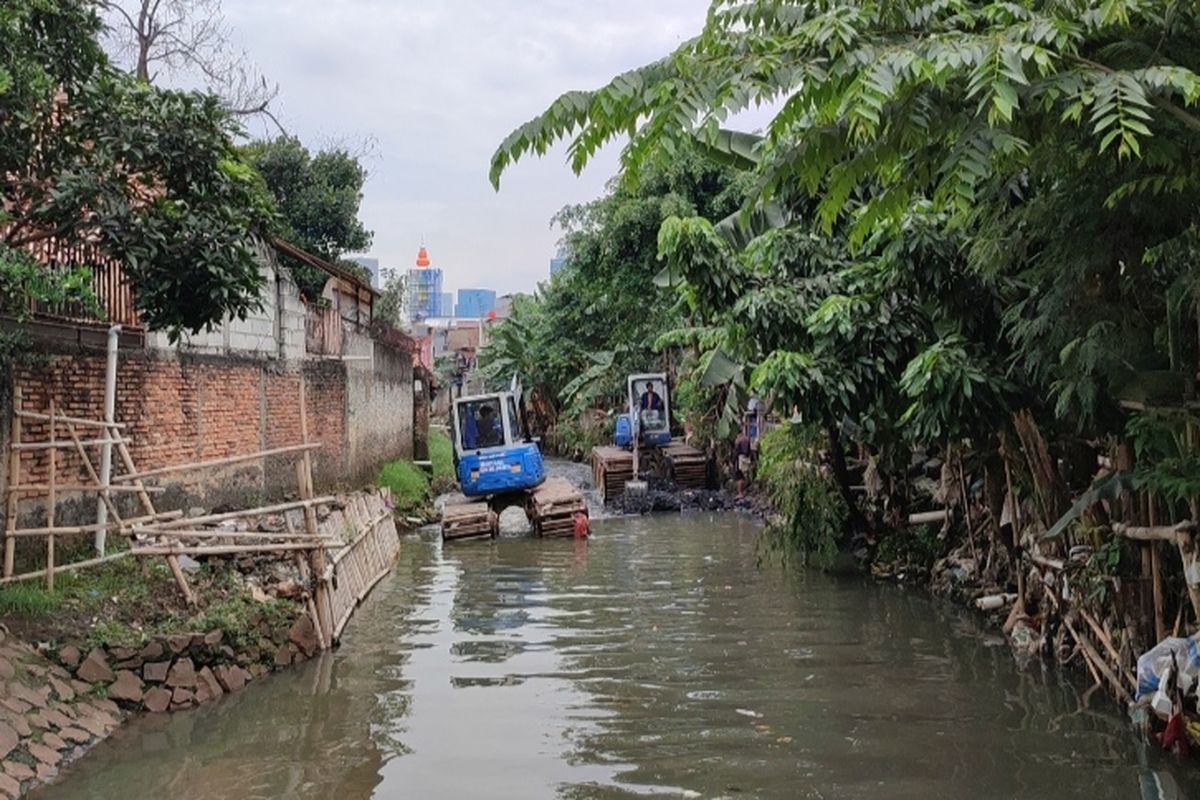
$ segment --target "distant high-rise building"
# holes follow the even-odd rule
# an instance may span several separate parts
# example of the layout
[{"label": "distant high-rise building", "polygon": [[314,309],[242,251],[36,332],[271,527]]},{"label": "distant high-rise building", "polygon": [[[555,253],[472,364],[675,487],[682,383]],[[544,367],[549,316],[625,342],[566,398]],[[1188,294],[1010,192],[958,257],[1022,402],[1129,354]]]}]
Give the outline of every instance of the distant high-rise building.
[{"label": "distant high-rise building", "polygon": [[358,264],[368,271],[370,275],[370,283],[373,288],[380,288],[380,264],[377,258],[362,256],[356,256],[349,259]]},{"label": "distant high-rise building", "polygon": [[426,248],[422,245],[419,250],[416,261],[416,268],[408,270],[407,293],[407,309],[409,321],[414,322],[441,315],[443,270],[432,267]]},{"label": "distant high-rise building", "polygon": [[553,275],[565,266],[568,260],[568,254],[565,248],[560,248],[557,252],[556,256],[550,259],[550,274]]},{"label": "distant high-rise building", "polygon": [[488,289],[459,289],[458,294],[458,299],[454,312],[455,317],[468,318],[482,318],[490,311],[494,310],[496,305],[496,292]]},{"label": "distant high-rise building", "polygon": [[454,316],[454,297],[453,292],[442,292],[439,299],[439,316],[446,317]]}]

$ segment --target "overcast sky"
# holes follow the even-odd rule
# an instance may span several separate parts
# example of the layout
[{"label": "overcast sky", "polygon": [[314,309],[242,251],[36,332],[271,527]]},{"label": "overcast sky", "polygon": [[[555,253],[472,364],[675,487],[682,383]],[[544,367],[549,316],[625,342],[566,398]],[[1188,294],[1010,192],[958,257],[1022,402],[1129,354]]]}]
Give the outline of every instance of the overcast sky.
[{"label": "overcast sky", "polygon": [[264,74],[282,87],[277,106],[284,124],[310,146],[342,140],[351,145],[374,139],[361,216],[375,235],[372,251],[384,267],[411,267],[423,235],[435,266],[444,269],[446,288],[485,287],[499,292],[530,291],[545,277],[561,233],[548,227],[550,218],[561,206],[596,198],[615,171],[618,147],[612,147],[579,178],[569,169],[562,149],[541,159],[523,160],[505,174],[499,194],[488,183],[489,158],[502,138],[569,89],[596,88],[620,72],[658,58],[702,28],[708,0],[224,0],[224,13],[240,42]]}]

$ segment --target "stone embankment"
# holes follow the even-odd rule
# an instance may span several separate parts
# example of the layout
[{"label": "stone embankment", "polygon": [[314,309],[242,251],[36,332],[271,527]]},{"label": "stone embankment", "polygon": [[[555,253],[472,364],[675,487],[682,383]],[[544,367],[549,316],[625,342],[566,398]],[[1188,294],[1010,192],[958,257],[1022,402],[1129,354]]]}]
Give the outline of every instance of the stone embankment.
[{"label": "stone embankment", "polygon": [[66,645],[54,652],[41,652],[0,632],[4,640],[0,647],[0,798],[17,798],[37,784],[53,780],[64,765],[82,756],[89,748],[113,732],[127,715],[141,711],[157,713],[187,709],[238,691],[252,681],[277,669],[308,660],[320,650],[315,630],[307,615],[301,615],[289,624],[273,625],[266,620],[248,622],[258,636],[244,637],[243,643],[233,647],[220,629],[197,633],[178,633],[155,638],[139,648],[100,645],[85,652],[75,645]]}]

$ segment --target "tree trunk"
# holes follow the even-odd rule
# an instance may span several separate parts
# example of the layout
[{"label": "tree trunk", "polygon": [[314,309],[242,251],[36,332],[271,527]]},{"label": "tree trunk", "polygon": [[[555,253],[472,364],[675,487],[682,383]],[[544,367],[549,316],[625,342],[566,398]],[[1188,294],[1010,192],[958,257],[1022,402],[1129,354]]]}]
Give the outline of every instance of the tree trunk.
[{"label": "tree trunk", "polygon": [[852,490],[852,485],[838,426],[834,423],[826,422],[825,429],[828,441],[828,452],[831,469],[839,490],[847,506],[848,516],[849,533],[868,530],[869,526],[866,519],[858,505]]},{"label": "tree trunk", "polygon": [[1050,453],[1047,445],[1031,413],[1027,409],[1013,414],[1013,424],[1021,443],[1032,478],[1042,513],[1042,523],[1047,528],[1051,527],[1066,511],[1070,504],[1068,494],[1056,464]]}]

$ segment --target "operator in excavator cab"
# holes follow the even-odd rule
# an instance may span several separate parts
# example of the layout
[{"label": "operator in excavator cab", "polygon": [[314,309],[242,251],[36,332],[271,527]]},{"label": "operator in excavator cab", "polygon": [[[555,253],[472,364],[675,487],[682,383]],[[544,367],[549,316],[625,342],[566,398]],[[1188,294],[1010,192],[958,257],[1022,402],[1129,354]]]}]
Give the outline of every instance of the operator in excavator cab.
[{"label": "operator in excavator cab", "polygon": [[640,396],[639,405],[639,409],[643,412],[649,411],[662,412],[664,408],[662,397],[655,392],[653,384],[649,381],[644,384],[644,391]]},{"label": "operator in excavator cab", "polygon": [[485,404],[479,409],[477,426],[480,447],[488,447],[498,445],[503,443],[502,423],[494,407],[489,404]]}]

